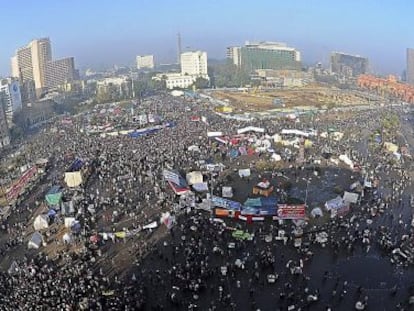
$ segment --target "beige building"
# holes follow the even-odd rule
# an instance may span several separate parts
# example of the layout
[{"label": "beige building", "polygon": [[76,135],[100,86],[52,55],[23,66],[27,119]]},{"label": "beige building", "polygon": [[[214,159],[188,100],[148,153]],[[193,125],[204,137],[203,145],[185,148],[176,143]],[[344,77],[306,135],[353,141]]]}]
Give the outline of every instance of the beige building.
[{"label": "beige building", "polygon": [[16,55],[11,58],[11,68],[12,76],[18,78],[23,82],[33,79],[37,95],[41,94],[45,89],[56,86],[63,82],[73,80],[75,75],[74,70],[74,63],[73,58],[69,58],[53,61],[52,58],[51,43],[49,38],[42,38],[31,41],[28,45],[17,50]]},{"label": "beige building", "polygon": [[188,75],[198,77],[202,77],[208,79],[207,66],[207,53],[200,51],[193,52],[185,52],[181,54],[181,75]]},{"label": "beige building", "polygon": [[155,67],[154,60],[154,56],[152,55],[145,55],[143,56],[137,56],[136,59],[137,69],[152,69]]}]

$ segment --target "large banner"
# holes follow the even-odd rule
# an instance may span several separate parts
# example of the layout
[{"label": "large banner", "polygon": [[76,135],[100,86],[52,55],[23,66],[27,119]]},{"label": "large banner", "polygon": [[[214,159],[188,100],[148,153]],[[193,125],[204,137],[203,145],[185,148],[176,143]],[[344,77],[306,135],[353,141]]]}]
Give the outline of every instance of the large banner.
[{"label": "large banner", "polygon": [[37,168],[38,167],[34,166],[29,169],[21,176],[17,182],[13,184],[11,188],[7,191],[6,196],[8,201],[12,201],[12,200],[16,199],[21,192],[23,188],[27,185],[32,178],[37,172]]},{"label": "large banner", "polygon": [[278,204],[277,215],[279,219],[304,219],[305,217],[305,205],[303,204],[298,205]]}]

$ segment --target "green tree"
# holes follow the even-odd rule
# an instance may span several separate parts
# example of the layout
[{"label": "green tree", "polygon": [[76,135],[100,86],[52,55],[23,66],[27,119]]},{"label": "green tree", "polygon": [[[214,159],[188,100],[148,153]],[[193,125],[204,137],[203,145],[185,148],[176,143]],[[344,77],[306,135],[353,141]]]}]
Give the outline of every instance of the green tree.
[{"label": "green tree", "polygon": [[204,89],[209,87],[210,81],[207,79],[200,77],[199,77],[195,80],[194,85],[196,89]]}]

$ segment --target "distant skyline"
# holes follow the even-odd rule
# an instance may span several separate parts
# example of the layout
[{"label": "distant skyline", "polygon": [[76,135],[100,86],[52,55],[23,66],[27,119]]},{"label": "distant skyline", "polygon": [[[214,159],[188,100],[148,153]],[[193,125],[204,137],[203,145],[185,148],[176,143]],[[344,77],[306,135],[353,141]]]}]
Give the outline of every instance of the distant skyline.
[{"label": "distant skyline", "polygon": [[136,55],[154,54],[156,63],[176,62],[176,35],[180,31],[183,50],[187,47],[207,51],[209,58],[225,59],[226,46],[241,45],[246,41],[281,41],[300,50],[304,64],[311,64],[320,61],[328,65],[330,51],[339,51],[368,57],[373,73],[401,75],[406,65],[406,48],[414,48],[414,34],[411,15],[414,10],[414,2],[407,0],[386,1],[358,0],[339,1],[315,0],[311,1],[301,0],[284,1],[266,0],[251,1],[219,0],[200,1],[180,0],[173,1],[151,0],[122,0],[117,2],[108,0],[68,1],[40,0],[36,1],[15,0],[2,3],[2,16],[0,23],[3,29],[0,46],[0,76],[10,76],[10,57],[14,55],[16,49],[36,38],[47,37],[51,38],[53,58],[74,56],[77,68],[118,65],[133,65]]}]

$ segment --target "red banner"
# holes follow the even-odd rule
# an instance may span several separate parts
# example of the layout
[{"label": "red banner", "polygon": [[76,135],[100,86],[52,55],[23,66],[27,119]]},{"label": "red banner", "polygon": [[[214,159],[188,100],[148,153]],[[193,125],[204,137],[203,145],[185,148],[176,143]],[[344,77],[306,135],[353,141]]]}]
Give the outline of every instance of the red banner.
[{"label": "red banner", "polygon": [[34,166],[33,167],[29,169],[20,177],[18,181],[14,183],[10,189],[7,192],[6,196],[8,201],[12,201],[12,200],[16,199],[21,192],[22,190],[36,173],[37,172],[37,168],[38,167]]},{"label": "red banner", "polygon": [[278,206],[277,215],[279,219],[304,219],[305,217],[305,204],[295,205],[282,204],[278,204]]}]

